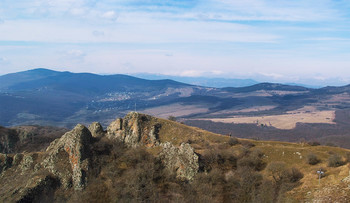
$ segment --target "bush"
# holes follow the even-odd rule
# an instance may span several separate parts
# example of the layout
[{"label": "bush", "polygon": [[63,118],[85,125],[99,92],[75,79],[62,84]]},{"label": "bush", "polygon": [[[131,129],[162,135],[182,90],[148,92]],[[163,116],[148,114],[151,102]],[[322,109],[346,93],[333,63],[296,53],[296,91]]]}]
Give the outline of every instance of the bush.
[{"label": "bush", "polygon": [[249,148],[251,148],[255,146],[255,144],[249,141],[245,140],[241,141],[241,143],[244,147]]},{"label": "bush", "polygon": [[276,182],[280,182],[282,179],[286,170],[286,164],[283,162],[282,162],[276,161],[278,162],[273,162],[269,163],[266,169],[268,172],[272,177],[275,181]]},{"label": "bush", "polygon": [[315,165],[319,163],[320,161],[320,160],[315,154],[311,153],[309,154],[308,154],[306,158],[307,158],[307,163],[311,165]]},{"label": "bush", "polygon": [[296,168],[293,167],[289,169],[285,171],[285,172],[283,176],[284,179],[288,180],[288,181],[293,183],[298,181],[304,177],[303,173],[300,170]]},{"label": "bush", "polygon": [[304,176],[299,169],[293,167],[291,168],[287,168],[285,163],[283,162],[271,162],[267,167],[267,169],[268,173],[272,176],[276,183],[283,183],[281,182],[288,183],[293,183],[297,182],[304,177]]},{"label": "bush", "polygon": [[225,170],[231,169],[237,167],[237,159],[233,153],[229,150],[215,149],[217,150],[212,149],[203,153],[203,154],[200,158],[200,162],[202,170],[205,171],[209,171],[213,169],[214,168],[218,167]]},{"label": "bush", "polygon": [[320,143],[316,141],[312,141],[307,143],[311,146],[319,146],[320,144]]},{"label": "bush", "polygon": [[177,121],[177,118],[176,117],[171,115],[172,116],[170,116],[166,119],[173,121]]},{"label": "bush", "polygon": [[333,154],[329,157],[328,162],[328,166],[331,167],[337,167],[341,166],[345,164],[341,157],[337,154]]},{"label": "bush", "polygon": [[329,142],[325,144],[326,146],[337,147],[337,145],[333,143],[331,143]]},{"label": "bush", "polygon": [[238,139],[234,137],[230,137],[228,143],[231,147],[232,146],[239,144],[239,143]]},{"label": "bush", "polygon": [[249,154],[244,154],[244,156],[238,160],[238,167],[243,168],[247,167],[252,169],[256,171],[260,171],[264,169],[266,165],[266,163],[262,160],[264,154],[259,150],[254,150],[254,151],[247,153]]},{"label": "bush", "polygon": [[350,153],[348,153],[350,152],[346,153],[345,157],[345,161],[346,163],[350,163]]},{"label": "bush", "polygon": [[259,187],[262,183],[263,179],[263,176],[259,173],[255,171],[248,168],[243,168],[238,170],[237,171],[237,175],[239,178],[239,187],[236,193],[236,197],[235,197],[233,202],[253,202],[253,201],[258,194]]}]

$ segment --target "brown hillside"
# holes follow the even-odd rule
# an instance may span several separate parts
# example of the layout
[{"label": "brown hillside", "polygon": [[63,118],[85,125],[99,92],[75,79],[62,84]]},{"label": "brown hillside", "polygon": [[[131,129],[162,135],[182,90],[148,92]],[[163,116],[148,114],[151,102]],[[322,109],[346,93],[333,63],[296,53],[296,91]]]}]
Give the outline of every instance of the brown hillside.
[{"label": "brown hillside", "polygon": [[[88,127],[79,125],[51,143],[45,151],[13,154],[0,154],[0,200],[6,202],[102,202],[257,202],[310,202],[314,201],[325,202],[345,202],[350,200],[348,187],[349,171],[347,164],[350,151],[345,149],[325,146],[313,146],[303,143],[293,143],[239,139],[212,133],[176,122],[132,112],[122,119],[114,120],[105,131],[97,122]],[[316,173],[321,167],[325,173],[320,182]],[[310,164],[310,154],[317,158],[317,163]]]}]

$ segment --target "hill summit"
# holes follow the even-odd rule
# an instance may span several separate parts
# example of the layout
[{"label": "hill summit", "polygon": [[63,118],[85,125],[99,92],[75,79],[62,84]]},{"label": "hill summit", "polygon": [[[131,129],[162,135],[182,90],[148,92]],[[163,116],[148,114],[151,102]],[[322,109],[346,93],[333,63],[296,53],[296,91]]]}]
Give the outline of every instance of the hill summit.
[{"label": "hill summit", "polygon": [[[347,189],[349,170],[344,161],[349,150],[323,146],[311,146],[303,143],[299,144],[239,139],[212,133],[176,122],[158,118],[132,111],[124,117],[116,119],[105,130],[97,121],[87,127],[79,124],[73,129],[54,141],[43,151],[12,154],[0,154],[0,200],[6,202],[72,202],[101,201],[106,202],[123,201],[132,201],[141,202],[145,201],[204,202],[255,202],[296,201],[330,200],[338,201],[349,200],[349,193]],[[338,165],[330,166],[326,165],[327,159],[333,156],[344,157]],[[319,190],[316,170],[321,168],[326,173],[319,182],[324,189]],[[306,163],[311,152],[319,161],[313,165]]]}]

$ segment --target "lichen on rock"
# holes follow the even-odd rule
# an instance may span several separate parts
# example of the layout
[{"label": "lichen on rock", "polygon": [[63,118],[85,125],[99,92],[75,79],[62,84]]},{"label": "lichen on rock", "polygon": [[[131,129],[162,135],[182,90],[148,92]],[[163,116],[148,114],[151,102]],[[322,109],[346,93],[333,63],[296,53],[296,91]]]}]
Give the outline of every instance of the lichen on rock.
[{"label": "lichen on rock", "polygon": [[[71,183],[76,190],[83,189],[86,181],[86,173],[89,167],[89,161],[90,151],[89,146],[91,142],[92,136],[89,130],[85,126],[78,124],[73,130],[64,134],[61,138],[54,141],[46,150],[49,154],[44,160],[42,164],[44,168],[48,169],[49,171],[58,176],[59,176],[62,183],[65,187],[69,187]],[[67,166],[67,160],[70,165],[70,167]]]},{"label": "lichen on rock", "polygon": [[160,154],[160,157],[165,166],[169,171],[171,173],[175,173],[176,177],[180,179],[183,179],[192,180],[197,173],[198,173],[199,167],[198,155],[196,154],[190,144],[186,143],[182,143],[179,147],[177,147],[172,144],[168,142],[160,144],[162,145],[163,149]]},{"label": "lichen on rock", "polygon": [[20,163],[19,167],[22,171],[23,172],[32,168],[34,161],[33,156],[30,154],[26,155],[25,155]]},{"label": "lichen on rock", "polygon": [[127,145],[133,147],[141,146],[145,146],[150,147],[159,145],[158,134],[161,125],[157,123],[151,124],[155,122],[153,117],[135,112],[132,112],[126,115],[124,119],[119,118],[114,121],[108,126],[107,131],[107,137],[111,139],[119,139]]},{"label": "lichen on rock", "polygon": [[98,122],[93,122],[88,128],[91,133],[92,137],[97,137],[95,138],[103,137],[105,135],[105,131],[103,129],[102,125]]}]

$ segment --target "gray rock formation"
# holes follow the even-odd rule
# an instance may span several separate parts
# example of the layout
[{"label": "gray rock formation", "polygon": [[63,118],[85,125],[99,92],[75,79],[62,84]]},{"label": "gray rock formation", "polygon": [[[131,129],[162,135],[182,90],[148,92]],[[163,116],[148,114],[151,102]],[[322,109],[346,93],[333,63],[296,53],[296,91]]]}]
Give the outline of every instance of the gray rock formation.
[{"label": "gray rock formation", "polygon": [[49,175],[42,175],[40,176],[36,176],[31,179],[30,178],[25,187],[22,188],[17,191],[17,195],[18,199],[14,202],[53,202],[54,200],[53,195],[54,189],[59,185],[57,179]]},{"label": "gray rock formation", "polygon": [[129,146],[134,147],[142,145],[149,147],[155,146],[159,145],[158,134],[161,125],[155,122],[155,120],[153,117],[135,112],[127,114],[124,119],[119,118],[114,121],[108,126],[107,131],[107,137],[111,139],[119,139],[125,143]]},{"label": "gray rock formation", "polygon": [[78,124],[73,130],[64,134],[61,138],[54,141],[46,150],[49,154],[42,163],[42,166],[47,169],[52,173],[58,176],[63,186],[68,187],[73,186],[77,190],[84,188],[86,180],[86,174],[88,170],[89,166],[89,160],[90,152],[89,147],[91,140],[92,136],[89,130],[85,126]]},{"label": "gray rock formation", "polygon": [[198,155],[194,152],[193,148],[187,143],[182,143],[179,148],[175,146],[168,142],[160,144],[163,148],[162,152],[160,153],[160,157],[165,166],[169,171],[171,173],[175,173],[176,177],[182,179],[192,180],[197,173],[198,173],[199,167]]},{"label": "gray rock formation", "polygon": [[[116,139],[123,141],[127,146],[131,147],[144,146],[148,148],[154,147],[155,156],[158,156],[168,171],[183,180],[191,180],[197,174],[199,167],[198,158],[193,149],[189,144],[182,144],[178,147],[168,142],[160,144],[159,135],[162,130],[161,121],[156,118],[146,115],[133,112],[126,115],[124,119],[119,118],[112,122],[108,127],[106,132],[99,123],[95,122],[90,125],[89,129],[84,126],[79,124],[72,130],[66,133],[60,138],[53,141],[45,152],[36,152],[13,154],[0,154],[0,179],[6,188],[0,189],[0,201],[9,202],[50,202],[54,201],[55,191],[63,189],[69,196],[70,190],[83,190],[87,185],[87,175],[92,172],[96,172],[100,166],[94,166],[97,157],[92,157],[105,151],[100,151],[99,147],[108,146],[104,144]],[[109,148],[103,156],[108,156]],[[103,139],[93,139],[93,137],[99,138],[103,137]],[[13,186],[9,184],[16,180]]]},{"label": "gray rock formation", "polygon": [[23,172],[25,171],[33,168],[34,158],[31,154],[27,154],[29,155],[25,155],[19,165],[19,167],[22,171]]},{"label": "gray rock formation", "polygon": [[103,137],[105,135],[105,131],[103,129],[102,125],[98,122],[93,122],[88,128],[91,133],[92,137],[97,137],[95,138]]}]

